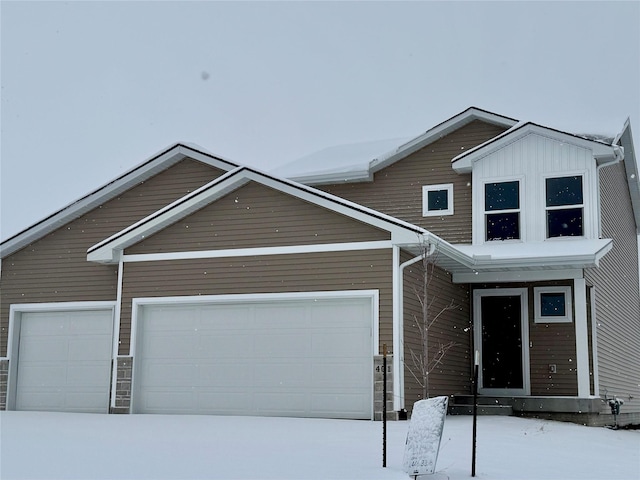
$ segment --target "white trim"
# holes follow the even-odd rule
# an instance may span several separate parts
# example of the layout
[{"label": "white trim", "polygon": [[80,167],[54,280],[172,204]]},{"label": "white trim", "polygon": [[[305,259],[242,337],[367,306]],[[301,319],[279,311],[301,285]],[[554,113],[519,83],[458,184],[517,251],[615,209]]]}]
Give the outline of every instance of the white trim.
[{"label": "white trim", "polygon": [[393,373],[393,399],[394,411],[398,411],[404,408],[404,366],[403,343],[403,322],[402,291],[402,277],[400,264],[400,248],[397,246],[393,246],[392,253],[392,298],[393,310],[392,333]]},{"label": "white trim", "polygon": [[251,181],[271,188],[326,209],[391,233],[391,241],[395,244],[416,243],[416,235],[429,233],[422,228],[322,191],[286,180],[274,178],[246,167],[241,167],[230,172],[179,199],[89,248],[87,252],[87,260],[105,263],[116,263],[116,253],[159,231],[178,220],[203,207],[214,202],[229,192],[242,186]]},{"label": "white trim", "polygon": [[583,398],[589,397],[590,393],[589,360],[588,337],[586,300],[586,281],[583,279],[574,279],[574,286],[575,324],[576,346],[576,369],[578,385],[578,397]]},{"label": "white trim", "polygon": [[[474,344],[474,348],[479,352],[480,360],[478,379],[479,392],[486,395],[522,395],[529,396],[531,389],[530,385],[529,336],[528,299],[528,288],[497,288],[495,289],[477,289],[473,291]],[[485,296],[521,296],[521,330],[523,389],[505,389],[483,388],[482,361],[482,329],[481,298]]]},{"label": "white trim", "polygon": [[61,302],[39,303],[11,304],[9,312],[8,340],[7,345],[7,358],[9,361],[9,369],[7,381],[6,404],[6,410],[11,410],[15,408],[17,380],[18,355],[22,314],[27,313],[73,311],[102,310],[111,310],[112,314],[115,308],[115,302],[111,301],[89,301],[85,302]]},{"label": "white trim", "polygon": [[[452,182],[447,184],[427,185],[422,186],[422,213],[423,217],[453,215],[454,211],[454,187]],[[442,210],[429,210],[428,199],[428,193],[435,191],[447,191],[447,208]]]},{"label": "white trim", "polygon": [[[547,173],[541,176],[541,198],[543,202],[542,207],[542,225],[544,225],[544,237],[545,241],[552,241],[561,240],[567,238],[575,239],[586,238],[595,238],[595,232],[593,228],[594,223],[592,209],[592,196],[590,192],[595,190],[591,184],[588,170],[577,170],[575,171],[568,171]],[[582,203],[547,207],[547,179],[556,179],[567,178],[570,177],[581,177],[582,199]],[[551,211],[565,210],[581,208],[583,217],[582,220],[582,235],[578,236],[562,236],[550,237],[549,232],[547,218],[547,213]]]},{"label": "white trim", "polygon": [[271,301],[301,300],[319,298],[325,299],[336,298],[369,298],[372,306],[371,343],[372,354],[371,361],[371,416],[373,420],[375,399],[373,357],[379,354],[379,290],[338,290],[336,291],[294,292],[274,293],[236,294],[190,296],[154,297],[141,297],[132,299],[132,308],[130,350],[133,358],[131,388],[130,411],[135,413],[136,368],[137,342],[138,336],[140,307],[147,305],[179,304],[245,303]]},{"label": "white trim", "polygon": [[198,259],[207,258],[221,258],[255,256],[315,253],[366,250],[387,249],[393,246],[391,241],[387,240],[381,241],[333,243],[323,244],[265,247],[212,250],[177,252],[170,252],[150,254],[126,254],[122,256],[123,262],[140,262],[174,260]]},{"label": "white trim", "polygon": [[571,280],[577,278],[583,278],[583,269],[570,269],[546,270],[535,270],[484,272],[452,273],[452,279],[453,283],[484,283],[507,282],[517,282],[515,281],[527,282],[556,280]]},{"label": "white trim", "polygon": [[596,309],[596,287],[594,286],[589,287],[590,291],[591,328],[592,338],[592,355],[593,381],[594,389],[593,394],[598,397],[600,390],[599,385],[599,372],[598,357],[597,334],[597,325],[598,327]]},{"label": "white trim", "polygon": [[[534,287],[534,323],[571,323],[573,319],[571,286],[545,286],[543,287]],[[541,293],[560,293],[564,294],[565,306],[565,314],[561,316],[543,316],[541,310]]]},{"label": "white trim", "polygon": [[113,409],[116,405],[116,392],[118,379],[117,374],[118,370],[117,365],[117,360],[119,356],[119,345],[120,341],[119,336],[120,332],[121,312],[124,266],[122,258],[120,258],[118,264],[117,283],[116,302],[114,308],[113,345],[112,348],[112,365],[111,386],[110,405]]},{"label": "white trim", "polygon": [[6,257],[29,243],[34,242],[53,230],[67,223],[70,219],[77,218],[152,176],[188,157],[193,158],[220,170],[230,170],[239,166],[235,163],[221,158],[212,154],[205,153],[195,148],[179,143],[177,143],[148,158],[138,165],[128,170],[118,177],[40,221],[10,238],[0,244],[0,252],[2,257]]},{"label": "white trim", "polygon": [[[482,240],[478,243],[508,242],[515,243],[526,242],[526,231],[524,227],[526,224],[526,209],[522,206],[526,198],[525,191],[525,175],[516,175],[518,176],[498,177],[492,177],[482,180],[480,184],[480,193],[482,200],[481,218],[473,223],[477,225],[482,224],[481,238],[479,234],[477,238]],[[518,189],[518,208],[498,210],[487,210],[486,201],[486,185],[491,184],[512,183],[517,181]],[[497,239],[489,240],[487,237],[487,215],[509,214],[510,213],[518,213],[518,238],[512,239]]]}]

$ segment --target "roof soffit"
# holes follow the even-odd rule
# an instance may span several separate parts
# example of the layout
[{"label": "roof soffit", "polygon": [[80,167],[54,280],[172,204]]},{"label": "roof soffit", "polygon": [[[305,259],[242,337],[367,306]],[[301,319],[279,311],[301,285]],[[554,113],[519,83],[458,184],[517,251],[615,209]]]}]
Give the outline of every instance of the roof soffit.
[{"label": "roof soffit", "polygon": [[141,182],[146,180],[186,158],[191,158],[221,170],[228,171],[239,166],[229,161],[216,156],[194,146],[177,143],[155,155],[111,181],[93,191],[24,230],[11,237],[0,244],[0,253],[2,258],[6,257],[88,212]]}]

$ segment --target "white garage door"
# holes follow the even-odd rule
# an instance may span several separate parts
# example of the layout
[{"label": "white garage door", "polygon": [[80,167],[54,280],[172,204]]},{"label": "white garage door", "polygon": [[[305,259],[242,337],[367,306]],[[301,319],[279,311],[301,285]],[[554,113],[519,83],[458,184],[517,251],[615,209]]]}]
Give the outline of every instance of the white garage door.
[{"label": "white garage door", "polygon": [[190,413],[370,419],[372,414],[372,313],[371,298],[321,298],[312,300],[268,301],[248,303],[149,305],[141,307],[134,393],[134,411],[140,413]]},{"label": "white garage door", "polygon": [[15,404],[16,410],[31,410],[77,412],[94,412],[103,413],[108,412],[110,383],[113,315],[111,310],[98,310],[94,311],[79,311],[23,313],[21,319],[17,368],[16,400]]}]

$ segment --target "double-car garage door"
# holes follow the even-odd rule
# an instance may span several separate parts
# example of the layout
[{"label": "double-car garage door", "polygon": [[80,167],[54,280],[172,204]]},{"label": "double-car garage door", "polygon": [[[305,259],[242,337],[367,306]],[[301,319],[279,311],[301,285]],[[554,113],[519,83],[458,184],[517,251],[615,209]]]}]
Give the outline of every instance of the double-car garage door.
[{"label": "double-car garage door", "polygon": [[[217,414],[349,418],[372,418],[374,303],[371,296],[325,295],[310,297],[274,298],[270,296],[211,298],[205,301],[190,299],[154,299],[152,303],[137,303],[134,333],[132,413]],[[112,308],[87,310],[21,312],[14,342],[9,409],[108,413],[111,387],[114,318]]]},{"label": "double-car garage door", "polygon": [[136,342],[133,400],[133,413],[191,413],[346,418],[372,418],[372,305],[371,298],[338,298],[237,301],[207,303],[151,304],[140,306]]}]

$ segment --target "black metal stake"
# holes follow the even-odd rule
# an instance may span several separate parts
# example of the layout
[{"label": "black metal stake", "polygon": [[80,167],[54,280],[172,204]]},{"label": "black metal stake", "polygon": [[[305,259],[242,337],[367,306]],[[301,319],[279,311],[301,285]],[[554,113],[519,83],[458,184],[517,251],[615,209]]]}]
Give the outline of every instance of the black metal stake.
[{"label": "black metal stake", "polygon": [[383,408],[382,412],[383,430],[383,468],[386,468],[387,444],[387,408],[386,404],[387,390],[387,345],[383,343]]},{"label": "black metal stake", "polygon": [[473,415],[473,430],[472,435],[473,439],[472,448],[472,477],[475,477],[476,463],[476,444],[477,422],[477,404],[478,384],[478,380],[479,362],[478,353],[477,351],[475,356],[474,375],[474,382],[473,380],[474,388]]}]

